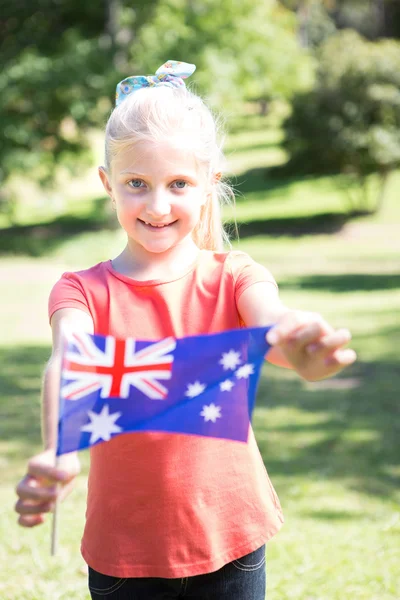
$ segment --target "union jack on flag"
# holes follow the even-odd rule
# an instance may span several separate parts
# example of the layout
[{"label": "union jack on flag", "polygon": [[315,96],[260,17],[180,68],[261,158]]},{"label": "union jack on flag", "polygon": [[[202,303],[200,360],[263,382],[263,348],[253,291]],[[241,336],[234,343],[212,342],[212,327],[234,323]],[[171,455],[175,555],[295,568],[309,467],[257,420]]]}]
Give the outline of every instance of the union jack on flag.
[{"label": "union jack on flag", "polygon": [[70,337],[70,344],[66,352],[63,364],[63,377],[70,382],[64,385],[61,391],[64,398],[68,400],[77,400],[92,392],[99,390],[101,398],[110,398],[115,397],[128,398],[130,391],[130,386],[134,386],[152,399],[165,399],[168,390],[158,381],[171,378],[173,356],[171,352],[176,348],[176,341],[172,338],[167,338],[155,343],[150,343],[141,350],[136,351],[136,343],[134,339],[130,338],[122,340],[109,336],[104,337],[104,349],[99,346],[95,337],[83,332],[71,332]]},{"label": "union jack on flag", "polygon": [[91,335],[84,332],[69,332],[65,337],[65,350],[63,356],[60,389],[60,408],[57,455],[85,448],[109,440],[119,434],[140,431],[154,431],[206,436],[246,442],[261,368],[269,348],[266,338],[269,327],[232,330],[221,333],[179,338],[170,337],[156,341],[144,341],[128,338],[123,340],[110,336]]}]

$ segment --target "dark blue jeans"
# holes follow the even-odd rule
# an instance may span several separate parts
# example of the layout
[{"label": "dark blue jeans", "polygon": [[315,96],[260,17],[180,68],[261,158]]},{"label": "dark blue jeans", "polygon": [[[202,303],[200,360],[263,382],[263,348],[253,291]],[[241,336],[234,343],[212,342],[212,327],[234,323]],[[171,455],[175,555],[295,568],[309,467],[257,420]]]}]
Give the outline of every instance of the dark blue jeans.
[{"label": "dark blue jeans", "polygon": [[180,599],[189,600],[265,600],[266,586],[265,545],[257,550],[237,560],[232,561],[217,571],[207,574],[175,579],[153,578],[118,578],[101,574],[89,567],[89,588],[92,600],[176,600]]}]

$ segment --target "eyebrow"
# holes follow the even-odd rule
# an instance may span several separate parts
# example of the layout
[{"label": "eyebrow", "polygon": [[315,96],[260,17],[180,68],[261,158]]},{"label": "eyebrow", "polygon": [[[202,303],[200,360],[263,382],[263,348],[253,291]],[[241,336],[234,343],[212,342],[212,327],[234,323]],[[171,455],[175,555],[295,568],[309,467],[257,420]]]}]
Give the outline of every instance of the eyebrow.
[{"label": "eyebrow", "polygon": [[[185,173],[180,173],[176,174],[169,174],[167,178],[171,178],[176,179],[182,178],[194,179],[195,176],[191,174]],[[126,174],[133,175],[137,177],[146,178],[148,177],[148,175],[139,173],[137,172],[130,171],[129,168],[120,172],[121,175]]]},{"label": "eyebrow", "polygon": [[129,168],[120,172],[120,174],[126,174],[137,175],[143,177],[146,175],[135,172],[129,170]]}]

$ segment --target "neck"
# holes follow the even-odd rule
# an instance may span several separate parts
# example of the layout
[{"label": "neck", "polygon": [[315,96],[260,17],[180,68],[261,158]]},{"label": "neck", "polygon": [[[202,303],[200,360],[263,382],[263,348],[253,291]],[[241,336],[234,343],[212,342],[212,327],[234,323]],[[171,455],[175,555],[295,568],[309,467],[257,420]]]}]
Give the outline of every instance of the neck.
[{"label": "neck", "polygon": [[113,260],[113,267],[120,273],[137,280],[163,279],[170,276],[174,276],[185,271],[196,259],[200,250],[190,236],[181,241],[181,243],[161,253],[152,253],[147,251],[140,246],[133,243],[129,240],[124,250],[117,258]]}]

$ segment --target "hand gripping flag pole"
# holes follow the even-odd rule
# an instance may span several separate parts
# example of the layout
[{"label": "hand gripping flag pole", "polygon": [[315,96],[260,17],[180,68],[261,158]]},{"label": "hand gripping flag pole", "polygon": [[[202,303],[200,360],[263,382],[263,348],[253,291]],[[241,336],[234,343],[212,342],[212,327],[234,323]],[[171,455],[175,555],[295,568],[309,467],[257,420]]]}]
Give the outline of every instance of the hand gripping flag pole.
[{"label": "hand gripping flag pole", "polygon": [[[66,331],[60,383],[57,452],[56,467],[60,455],[80,450],[108,441],[118,435],[140,431],[152,431],[204,436],[247,443],[252,414],[261,368],[270,347],[265,337],[270,327],[229,330],[221,333],[179,338],[170,337],[155,341],[137,340],[132,338],[118,339],[112,336],[91,335],[83,331]],[[52,535],[52,555],[56,553],[58,499],[54,507]]]}]

